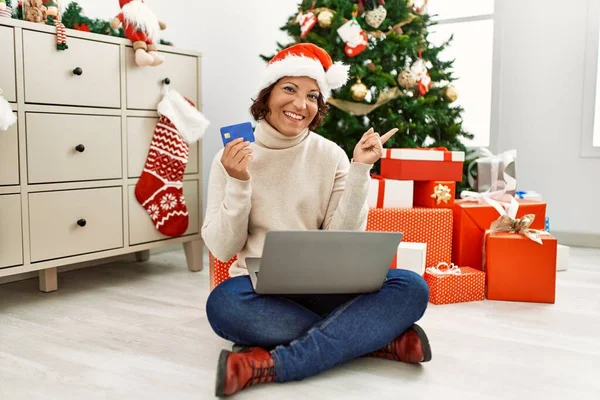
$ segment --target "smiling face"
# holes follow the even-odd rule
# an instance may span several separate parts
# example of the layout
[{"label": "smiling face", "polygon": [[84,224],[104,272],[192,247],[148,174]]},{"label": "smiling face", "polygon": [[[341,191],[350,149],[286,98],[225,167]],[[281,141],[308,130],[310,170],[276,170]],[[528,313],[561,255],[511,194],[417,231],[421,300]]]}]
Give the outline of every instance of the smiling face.
[{"label": "smiling face", "polygon": [[267,105],[270,112],[266,117],[267,122],[282,134],[288,136],[297,136],[305,129],[310,126],[319,109],[319,99],[320,93],[318,85],[314,79],[306,77],[284,77],[277,82],[274,86],[268,100]]}]

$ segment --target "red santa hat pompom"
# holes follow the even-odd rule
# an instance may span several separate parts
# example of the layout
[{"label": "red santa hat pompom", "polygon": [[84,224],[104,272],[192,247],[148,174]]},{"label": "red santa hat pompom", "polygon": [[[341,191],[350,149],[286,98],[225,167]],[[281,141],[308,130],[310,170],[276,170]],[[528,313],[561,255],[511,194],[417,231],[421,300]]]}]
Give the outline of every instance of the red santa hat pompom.
[{"label": "red santa hat pompom", "polygon": [[329,98],[332,90],[342,87],[347,81],[350,67],[340,62],[334,62],[329,54],[322,48],[310,43],[299,43],[282,50],[270,60],[262,77],[259,90],[266,88],[286,76],[292,76],[296,77],[305,76],[315,79],[324,98]]}]

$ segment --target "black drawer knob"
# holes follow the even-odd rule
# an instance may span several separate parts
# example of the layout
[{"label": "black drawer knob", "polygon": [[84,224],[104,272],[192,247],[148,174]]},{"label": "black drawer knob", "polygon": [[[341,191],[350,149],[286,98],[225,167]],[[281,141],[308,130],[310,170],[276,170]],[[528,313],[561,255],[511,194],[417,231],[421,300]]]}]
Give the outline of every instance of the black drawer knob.
[{"label": "black drawer knob", "polygon": [[75,147],[75,150],[81,153],[85,151],[85,146],[82,144],[80,144]]},{"label": "black drawer knob", "polygon": [[169,85],[171,82],[170,78],[166,77],[168,78],[165,78],[163,82],[167,85]]},{"label": "black drawer knob", "polygon": [[77,221],[77,225],[79,225],[81,227],[85,227],[87,223],[85,219],[80,219]]},{"label": "black drawer knob", "polygon": [[73,72],[75,75],[80,76],[84,73],[83,72],[82,68],[78,67],[74,69]]}]

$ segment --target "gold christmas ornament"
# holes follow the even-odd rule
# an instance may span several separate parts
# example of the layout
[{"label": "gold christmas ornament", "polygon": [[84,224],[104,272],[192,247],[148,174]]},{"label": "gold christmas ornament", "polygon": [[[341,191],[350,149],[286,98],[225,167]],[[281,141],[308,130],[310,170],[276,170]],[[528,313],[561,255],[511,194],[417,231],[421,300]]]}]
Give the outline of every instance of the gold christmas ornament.
[{"label": "gold christmas ornament", "polygon": [[331,26],[334,15],[331,11],[326,10],[321,12],[318,15],[318,22],[320,27],[324,28],[328,28]]},{"label": "gold christmas ornament", "polygon": [[417,81],[414,75],[410,69],[409,68],[405,68],[398,74],[398,78],[397,79],[400,86],[405,89],[411,89],[417,86]]},{"label": "gold christmas ornament", "polygon": [[458,99],[458,92],[456,88],[452,86],[448,86],[445,91],[444,96],[448,102],[452,103]]},{"label": "gold christmas ornament", "polygon": [[436,203],[439,205],[441,202],[448,203],[449,200],[451,200],[451,191],[449,187],[445,185],[439,184],[435,187],[434,188],[434,192],[430,197],[436,200]]},{"label": "gold christmas ornament", "polygon": [[365,98],[368,92],[368,88],[362,83],[360,79],[353,86],[352,84],[351,90],[352,98],[356,101],[363,101]]}]

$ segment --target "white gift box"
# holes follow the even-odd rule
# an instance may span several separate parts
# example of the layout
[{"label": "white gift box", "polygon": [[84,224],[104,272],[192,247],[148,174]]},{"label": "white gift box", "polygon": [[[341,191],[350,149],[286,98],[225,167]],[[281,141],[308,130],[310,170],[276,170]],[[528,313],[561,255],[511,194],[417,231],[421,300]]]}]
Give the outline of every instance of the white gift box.
[{"label": "white gift box", "polygon": [[422,276],[424,275],[425,271],[427,243],[421,243],[401,242],[398,248],[396,258],[396,268],[410,270]]},{"label": "white gift box", "polygon": [[413,206],[414,181],[402,180],[380,179],[371,178],[370,183],[368,196],[367,200],[369,208],[412,208]]},{"label": "white gift box", "polygon": [[557,257],[556,270],[559,271],[566,271],[568,268],[568,264],[569,254],[570,248],[567,246],[558,244],[557,249]]}]

